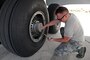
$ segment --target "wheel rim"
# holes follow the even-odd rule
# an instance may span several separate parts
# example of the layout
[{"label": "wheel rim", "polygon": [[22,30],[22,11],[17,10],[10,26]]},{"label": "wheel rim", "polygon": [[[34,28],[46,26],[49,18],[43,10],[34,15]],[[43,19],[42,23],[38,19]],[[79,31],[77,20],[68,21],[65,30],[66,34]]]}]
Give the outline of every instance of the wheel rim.
[{"label": "wheel rim", "polygon": [[[44,15],[42,11],[38,11],[34,13],[30,21],[29,28],[29,33],[32,41],[35,42],[40,42],[38,41],[42,40],[42,38],[44,34],[45,30],[42,30],[41,32],[40,27],[43,25],[45,25],[45,19]],[[39,28],[38,29],[38,27],[39,27]]]}]

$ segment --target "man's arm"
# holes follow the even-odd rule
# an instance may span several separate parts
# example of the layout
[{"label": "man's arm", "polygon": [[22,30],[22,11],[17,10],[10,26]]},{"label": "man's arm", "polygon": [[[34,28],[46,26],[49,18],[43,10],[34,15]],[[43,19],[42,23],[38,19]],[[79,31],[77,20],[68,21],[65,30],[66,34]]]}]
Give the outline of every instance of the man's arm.
[{"label": "man's arm", "polygon": [[52,26],[59,22],[58,20],[52,20],[52,21],[42,27],[42,29],[45,29],[47,27]]},{"label": "man's arm", "polygon": [[70,39],[70,37],[63,36],[65,37],[61,38],[55,38],[51,39],[52,41],[61,42],[68,42]]}]

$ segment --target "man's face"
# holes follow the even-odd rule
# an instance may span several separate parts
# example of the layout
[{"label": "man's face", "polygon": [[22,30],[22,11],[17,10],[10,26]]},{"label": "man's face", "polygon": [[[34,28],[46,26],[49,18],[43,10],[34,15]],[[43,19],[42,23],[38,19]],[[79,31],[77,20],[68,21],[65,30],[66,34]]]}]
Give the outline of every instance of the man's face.
[{"label": "man's face", "polygon": [[66,22],[68,18],[67,15],[69,14],[66,12],[62,12],[64,13],[57,13],[56,17],[58,17],[56,18],[62,22]]}]

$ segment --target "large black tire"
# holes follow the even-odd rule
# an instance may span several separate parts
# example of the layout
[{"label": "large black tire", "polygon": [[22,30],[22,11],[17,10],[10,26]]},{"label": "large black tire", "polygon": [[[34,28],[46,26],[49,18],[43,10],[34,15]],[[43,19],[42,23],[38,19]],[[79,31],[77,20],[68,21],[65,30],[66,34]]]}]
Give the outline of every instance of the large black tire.
[{"label": "large black tire", "polygon": [[[46,6],[43,0],[7,0],[4,4],[2,8],[1,7],[0,16],[0,31],[1,43],[10,51],[17,55],[24,57],[32,56],[35,53],[41,48],[45,41],[46,36],[45,38],[44,34],[47,34],[48,29],[47,28],[41,32],[39,32],[39,36],[35,36],[32,34],[31,25],[33,23],[30,23],[34,20],[38,20],[38,22],[42,23],[44,26],[47,22],[48,24],[48,14]],[[34,34],[38,35],[37,34],[36,31]]]},{"label": "large black tire", "polygon": [[6,0],[0,0],[0,10],[2,6],[5,1]]},{"label": "large black tire", "polygon": [[[0,0],[0,11],[1,9],[1,8],[3,4],[5,1],[6,0]],[[1,45],[1,40],[0,43]]]},{"label": "large black tire", "polygon": [[[55,3],[51,4],[48,6],[49,15],[50,21],[54,20],[56,17],[55,16],[55,12],[56,10],[59,6],[59,4]],[[54,34],[58,32],[57,26],[59,24],[55,24],[57,25],[52,26],[49,27],[49,32],[50,34]]]}]

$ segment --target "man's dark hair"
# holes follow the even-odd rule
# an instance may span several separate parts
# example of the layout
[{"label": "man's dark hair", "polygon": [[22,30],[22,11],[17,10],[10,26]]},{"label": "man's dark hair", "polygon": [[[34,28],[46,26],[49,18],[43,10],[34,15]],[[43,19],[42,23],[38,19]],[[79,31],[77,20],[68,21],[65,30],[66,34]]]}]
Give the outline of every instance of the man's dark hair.
[{"label": "man's dark hair", "polygon": [[59,13],[63,13],[65,11],[69,12],[67,8],[65,7],[58,7],[55,12],[55,14]]}]

